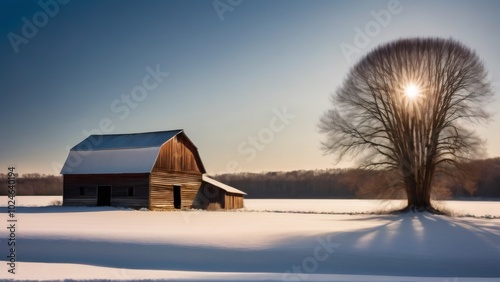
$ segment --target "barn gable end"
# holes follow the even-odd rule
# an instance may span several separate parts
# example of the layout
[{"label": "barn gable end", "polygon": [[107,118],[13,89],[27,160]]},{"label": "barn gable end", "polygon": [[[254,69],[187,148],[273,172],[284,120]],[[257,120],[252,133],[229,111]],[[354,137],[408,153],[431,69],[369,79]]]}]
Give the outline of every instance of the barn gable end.
[{"label": "barn gable end", "polygon": [[196,147],[194,145],[182,131],[181,133],[172,138],[164,144],[161,147],[153,169],[154,170],[179,171],[198,173],[205,173],[205,169],[202,163]]},{"label": "barn gable end", "polygon": [[[176,192],[179,193],[180,201],[180,208],[191,208],[195,197],[202,184],[202,174],[206,172],[196,147],[187,137],[184,133],[177,135],[161,146],[155,165],[151,173],[150,198],[150,209],[158,210],[163,209],[175,209],[175,200]],[[179,191],[175,191],[175,186],[179,187]]]}]

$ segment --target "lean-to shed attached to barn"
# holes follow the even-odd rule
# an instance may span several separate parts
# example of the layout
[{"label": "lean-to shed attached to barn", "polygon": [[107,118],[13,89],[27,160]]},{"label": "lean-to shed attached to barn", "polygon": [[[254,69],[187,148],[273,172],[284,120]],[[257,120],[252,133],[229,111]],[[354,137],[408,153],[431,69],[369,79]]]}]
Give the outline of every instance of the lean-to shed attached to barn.
[{"label": "lean-to shed attached to barn", "polygon": [[[215,181],[204,175],[206,172],[196,147],[181,129],[168,131],[128,134],[91,135],[71,149],[61,172],[63,176],[63,205],[110,206],[118,206],[139,208],[144,207],[153,210],[165,210],[182,209],[196,207],[206,207],[205,203],[214,199],[205,197],[204,188],[210,180]],[[241,195],[241,205],[226,204],[226,196],[217,198],[221,207],[236,208],[243,207],[243,192],[236,189],[231,194]],[[217,181],[219,186],[224,187],[217,190],[224,191],[225,185]]]},{"label": "lean-to shed attached to barn", "polygon": [[205,208],[211,203],[219,203],[222,209],[239,209],[244,207],[243,198],[247,194],[235,188],[220,182],[211,178],[204,174],[202,177],[203,184],[198,197],[196,198],[202,200],[197,201],[200,208]]}]

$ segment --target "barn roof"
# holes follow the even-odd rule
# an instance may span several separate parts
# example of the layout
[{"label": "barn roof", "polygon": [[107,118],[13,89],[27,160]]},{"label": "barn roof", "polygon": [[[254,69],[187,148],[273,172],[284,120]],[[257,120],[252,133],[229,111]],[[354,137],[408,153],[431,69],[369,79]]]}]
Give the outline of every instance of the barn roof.
[{"label": "barn roof", "polygon": [[182,130],[172,130],[168,131],[152,132],[143,133],[121,134],[97,135],[91,135],[70,150],[83,151],[104,150],[119,149],[160,147],[162,145],[173,137],[182,132]]},{"label": "barn roof", "polygon": [[227,192],[236,194],[247,195],[246,193],[231,186],[227,185],[209,177],[205,174],[203,174],[202,177],[202,181],[203,181],[219,188],[226,191]]},{"label": "barn roof", "polygon": [[[67,159],[61,171],[61,174],[106,174],[129,173],[150,173],[155,163],[161,147],[165,143],[177,135],[181,133],[185,135],[182,130],[126,134],[91,135],[75,146],[70,151]],[[200,169],[204,172],[204,167],[200,160]],[[192,143],[187,136],[185,137]]]},{"label": "barn roof", "polygon": [[82,151],[71,150],[60,174],[107,174],[130,173],[147,173],[151,172],[156,160],[159,151],[159,147],[153,147],[149,148],[123,149],[108,150]]}]

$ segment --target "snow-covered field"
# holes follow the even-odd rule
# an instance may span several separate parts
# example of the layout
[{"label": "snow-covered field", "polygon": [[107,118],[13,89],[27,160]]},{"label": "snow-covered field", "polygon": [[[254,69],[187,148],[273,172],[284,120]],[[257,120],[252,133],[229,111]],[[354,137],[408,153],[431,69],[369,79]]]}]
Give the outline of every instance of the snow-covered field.
[{"label": "snow-covered field", "polygon": [[[261,199],[257,200],[245,200],[246,210],[253,211],[267,211],[290,212],[315,213],[368,213],[373,212],[375,213],[403,208],[405,205],[405,201],[399,200],[306,200],[288,200]],[[437,201],[433,204],[439,208],[447,211],[456,216],[462,216],[466,215],[482,217],[489,216],[500,217],[500,201]]]},{"label": "snow-covered field", "polygon": [[[401,200],[352,200],[348,199],[344,200],[326,199],[304,200],[288,199],[284,200],[280,199],[245,199],[245,211],[268,211],[287,212],[310,213],[365,213],[385,211],[404,207],[405,202]],[[434,204],[438,207],[446,210],[457,216],[463,215],[486,216],[491,216],[500,217],[500,201],[436,201]],[[17,198],[17,206],[30,207],[48,206],[53,205],[57,202],[62,202],[62,196],[44,196],[40,197],[22,196]],[[6,200],[5,203],[0,202],[0,206],[5,206]]]},{"label": "snow-covered field", "polygon": [[[246,200],[246,212],[217,212],[195,211],[163,212],[139,211],[106,207],[104,208],[44,206],[61,197],[17,197],[16,230],[16,275],[8,273],[6,240],[9,235],[7,228],[0,228],[0,261],[0,279],[35,280],[87,280],[94,281],[117,280],[184,281],[500,281],[500,219],[446,217],[423,214],[389,215],[348,215],[319,213],[367,212],[385,209],[392,205],[398,208],[401,203],[357,200]],[[500,202],[444,202],[448,209],[460,209],[459,213],[479,216],[500,214]],[[287,213],[259,212],[266,211],[303,212]],[[7,214],[3,212],[2,221],[7,224]],[[5,197],[0,203],[3,207],[7,201]]]}]

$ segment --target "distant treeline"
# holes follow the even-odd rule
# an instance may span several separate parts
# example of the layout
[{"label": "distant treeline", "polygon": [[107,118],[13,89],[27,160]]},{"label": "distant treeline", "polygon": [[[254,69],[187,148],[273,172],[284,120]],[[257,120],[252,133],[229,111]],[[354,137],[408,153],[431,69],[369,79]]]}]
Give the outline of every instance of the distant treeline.
[{"label": "distant treeline", "polygon": [[[17,195],[62,195],[63,185],[62,176],[46,175],[35,173],[31,173],[27,174],[23,174],[22,176],[16,175],[16,182],[15,186]],[[7,176],[6,174],[0,173],[0,195],[7,195],[8,191]]]},{"label": "distant treeline", "polygon": [[[379,189],[385,186],[393,178],[382,171],[373,171],[358,169],[330,169],[328,170],[305,170],[285,172],[243,173],[215,175],[215,179],[244,191],[248,194],[247,198],[347,198],[403,198],[405,194],[401,191]],[[500,199],[500,158],[492,158],[471,162],[464,167],[465,174],[450,173],[453,177],[439,177],[434,180],[434,199],[456,199],[493,198]],[[17,176],[16,190],[18,195],[62,195],[62,176],[44,175],[33,173]],[[0,195],[7,195],[7,175],[0,173]]]},{"label": "distant treeline", "polygon": [[[391,181],[391,176],[382,171],[354,169],[331,169],[329,170],[318,170],[308,171],[304,170],[285,172],[243,173],[215,175],[215,179],[248,193],[247,198],[383,198],[405,198],[402,190],[383,189],[384,185]],[[474,161],[464,166],[465,173],[461,174],[456,171],[450,171],[450,177],[442,176],[434,179],[434,199],[454,199],[495,198],[500,199],[500,158],[487,159]]]}]

